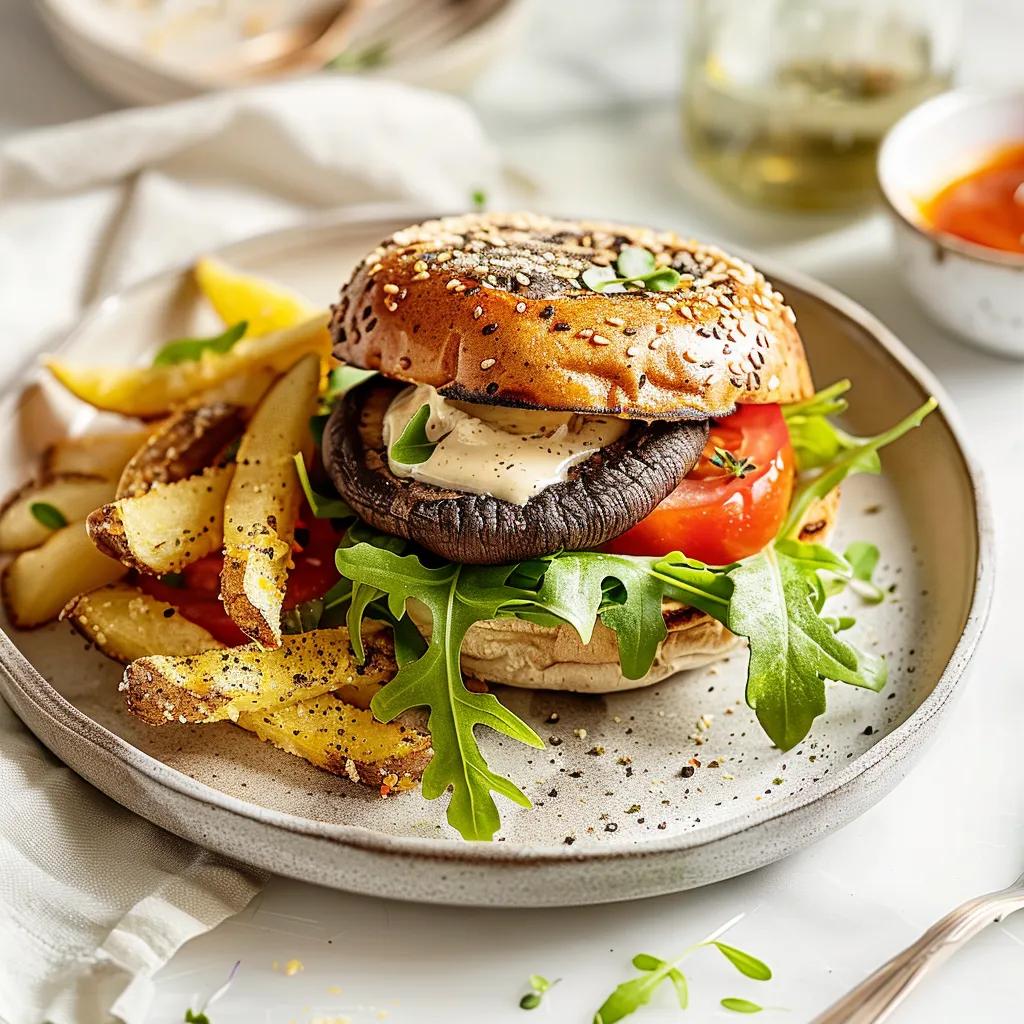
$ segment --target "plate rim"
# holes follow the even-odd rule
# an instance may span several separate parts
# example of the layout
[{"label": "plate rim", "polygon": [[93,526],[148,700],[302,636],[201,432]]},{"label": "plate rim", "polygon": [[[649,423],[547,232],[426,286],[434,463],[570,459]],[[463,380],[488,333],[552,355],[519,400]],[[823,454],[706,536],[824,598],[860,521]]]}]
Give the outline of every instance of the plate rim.
[{"label": "plate rim", "polygon": [[[26,697],[59,728],[109,752],[128,768],[139,771],[151,782],[208,806],[285,832],[323,840],[371,854],[474,866],[497,865],[566,866],[583,862],[646,859],[683,853],[764,827],[810,805],[823,803],[886,759],[894,758],[950,702],[977,648],[990,612],[995,574],[993,513],[984,474],[970,452],[958,412],[946,391],[922,361],[872,313],[831,286],[771,258],[735,250],[783,288],[792,285],[828,305],[868,333],[916,389],[939,398],[938,412],[950,432],[971,489],[978,556],[970,603],[961,634],[930,693],[906,720],[835,773],[809,784],[798,794],[695,832],[646,840],[622,840],[584,849],[518,844],[464,842],[455,837],[392,836],[361,825],[326,822],[260,806],[217,790],[160,761],[87,716],[53,688],[4,631],[0,629],[0,664]],[[379,225],[382,238],[406,224],[444,215],[407,203],[366,204],[303,220],[292,226],[249,236],[211,250],[209,254],[226,258],[257,246],[287,247],[314,234],[329,235],[339,230],[368,231]],[[192,261],[165,269],[90,303],[52,351],[60,352],[104,316],[159,280],[179,278],[190,270]],[[40,369],[28,359],[14,372],[0,408],[16,404],[26,384]]]}]

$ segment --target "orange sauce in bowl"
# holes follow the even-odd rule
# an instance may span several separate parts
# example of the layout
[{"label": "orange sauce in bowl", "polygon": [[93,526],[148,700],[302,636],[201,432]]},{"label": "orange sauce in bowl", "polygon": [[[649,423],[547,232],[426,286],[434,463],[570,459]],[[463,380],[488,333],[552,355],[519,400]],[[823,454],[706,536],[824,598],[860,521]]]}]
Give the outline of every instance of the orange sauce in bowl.
[{"label": "orange sauce in bowl", "polygon": [[986,247],[1017,253],[1024,253],[1024,142],[1001,149],[983,165],[950,183],[921,206],[924,215],[935,229]]}]

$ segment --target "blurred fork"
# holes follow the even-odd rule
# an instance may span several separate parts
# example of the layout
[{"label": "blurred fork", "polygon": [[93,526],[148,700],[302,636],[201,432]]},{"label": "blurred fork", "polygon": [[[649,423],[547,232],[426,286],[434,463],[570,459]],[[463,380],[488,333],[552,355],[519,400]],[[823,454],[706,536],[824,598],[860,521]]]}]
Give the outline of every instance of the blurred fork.
[{"label": "blurred fork", "polygon": [[346,0],[343,6],[261,34],[241,43],[226,57],[206,69],[207,77],[221,84],[257,79],[274,75],[319,71],[340,55],[358,49],[366,54],[380,52],[385,60],[431,49],[449,40],[485,17],[495,4],[471,0]]},{"label": "blurred fork", "polygon": [[1018,879],[1007,888],[972,899],[951,911],[924,933],[915,943],[880,967],[864,981],[814,1019],[810,1024],[881,1024],[928,972],[943,962],[991,923],[998,922],[1024,907],[1024,873]]}]

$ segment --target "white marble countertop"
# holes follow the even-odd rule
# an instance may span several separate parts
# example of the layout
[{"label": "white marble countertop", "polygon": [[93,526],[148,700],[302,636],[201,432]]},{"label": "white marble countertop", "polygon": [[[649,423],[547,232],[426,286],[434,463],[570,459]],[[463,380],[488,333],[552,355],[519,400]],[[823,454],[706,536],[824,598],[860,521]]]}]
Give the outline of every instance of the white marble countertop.
[{"label": "white marble countertop", "polygon": [[[937,373],[958,405],[996,508],[998,576],[992,619],[958,706],[911,775],[888,797],[848,827],[785,862],[702,890],[629,904],[545,911],[470,911],[390,903],[276,878],[245,912],[185,947],[161,973],[151,1024],[177,1023],[196,996],[217,986],[234,959],[243,960],[243,974],[213,1016],[215,1024],[414,1022],[521,1022],[518,996],[533,971],[564,979],[535,1018],[584,1024],[641,949],[669,956],[742,911],[730,940],[767,958],[776,972],[767,995],[735,981],[728,966],[711,958],[692,962],[692,1020],[737,1019],[717,1006],[722,994],[745,994],[778,1008],[758,1019],[805,1021],[962,899],[1005,884],[1024,868],[1024,793],[1015,756],[1024,717],[1024,660],[1013,638],[1024,608],[1017,581],[1024,577],[1024,549],[1017,531],[1024,495],[1024,367],[965,349],[923,318],[897,280],[881,215],[866,215],[844,224],[760,217],[718,199],[679,164],[675,104],[682,29],[675,0],[630,4],[606,0],[564,0],[539,6],[523,49],[492,68],[472,97],[488,128],[512,162],[535,182],[537,207],[657,223],[771,255],[833,284],[874,311]],[[0,134],[98,113],[112,105],[63,66],[25,0],[0,0]],[[899,1024],[1019,1020],[1024,946],[1024,915],[991,928],[911,997],[892,1019]],[[963,75],[970,82],[1004,80],[1020,70],[1019,43],[1024,27],[1018,8],[1015,32],[1005,25],[1012,5],[987,0],[974,5]],[[664,994],[634,1019],[639,1023],[686,1019]],[[282,966],[295,958],[304,969],[289,976]]]}]

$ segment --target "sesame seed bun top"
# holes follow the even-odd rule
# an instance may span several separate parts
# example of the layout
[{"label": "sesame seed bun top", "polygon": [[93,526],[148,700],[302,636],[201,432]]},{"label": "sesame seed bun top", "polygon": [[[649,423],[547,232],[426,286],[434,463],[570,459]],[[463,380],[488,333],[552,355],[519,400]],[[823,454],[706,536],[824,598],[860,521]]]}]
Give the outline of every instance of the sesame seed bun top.
[{"label": "sesame seed bun top", "polygon": [[[810,396],[814,387],[791,309],[757,270],[715,247],[646,228],[615,224],[558,220],[526,213],[488,213],[446,218],[409,227],[382,243],[357,267],[333,309],[331,325],[337,359],[402,380],[432,385],[447,397],[466,401],[647,419],[685,419],[727,415],[739,403],[793,402]],[[592,267],[613,267],[623,248],[646,248],[658,266],[677,270],[680,284],[672,291],[597,292],[588,287],[583,276]]]}]

